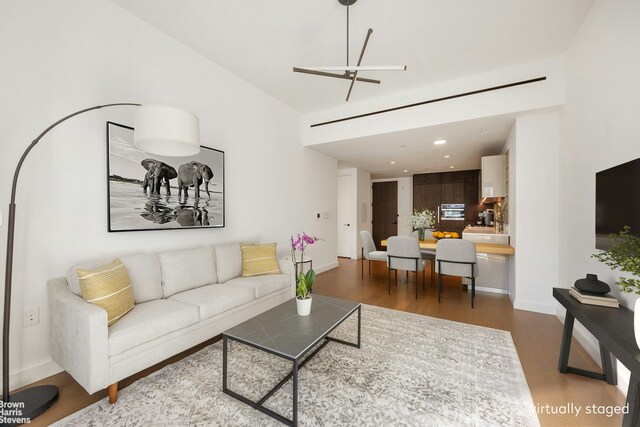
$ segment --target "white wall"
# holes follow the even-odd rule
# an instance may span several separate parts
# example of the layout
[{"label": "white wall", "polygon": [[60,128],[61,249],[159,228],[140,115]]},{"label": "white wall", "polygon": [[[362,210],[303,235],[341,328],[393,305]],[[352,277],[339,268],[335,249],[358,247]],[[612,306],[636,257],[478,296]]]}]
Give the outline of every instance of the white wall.
[{"label": "white wall", "polygon": [[[509,166],[508,175],[508,195],[506,209],[507,207],[507,232],[509,235],[510,244],[515,248],[517,245],[517,232],[516,223],[517,219],[516,194],[517,179],[516,176],[517,164],[516,159],[517,151],[516,147],[517,131],[517,126],[514,120],[501,154],[506,154]],[[516,296],[516,289],[515,262],[518,252],[513,256],[508,257],[509,285],[509,295],[513,305],[515,304]]]},{"label": "white wall", "polygon": [[515,266],[515,308],[547,313],[555,313],[555,305],[551,289],[558,284],[558,254],[559,242],[558,207],[560,203],[559,192],[559,184],[560,111],[550,111],[531,114],[517,118],[515,124],[515,153],[509,153],[515,156],[515,185],[508,204],[518,206],[514,224],[510,224],[510,230],[517,238],[511,241],[516,251],[514,260]]},{"label": "white wall", "polygon": [[353,225],[350,229],[351,250],[350,259],[357,259],[361,257],[362,242],[360,235],[360,231],[365,230],[371,232],[371,177],[369,172],[355,168],[342,168],[337,170],[337,176],[349,176],[351,179],[351,192],[349,211],[353,213],[349,223]]},{"label": "white wall", "polygon": [[[587,273],[596,273],[601,280],[613,285],[620,273],[611,270],[590,257],[595,251],[595,173],[599,171],[640,157],[640,121],[637,116],[640,111],[640,86],[637,81],[640,69],[640,2],[632,0],[599,0],[594,5],[574,39],[566,55],[567,73],[567,92],[563,118],[563,144],[560,152],[561,204],[559,208],[560,228],[559,269],[560,285],[567,288]],[[597,341],[579,326],[578,331],[582,343],[599,363]],[[621,295],[616,287],[612,286],[614,294],[628,307],[633,308],[634,295]],[[626,376],[622,375],[619,387],[626,393]]]},{"label": "white wall", "polygon": [[[13,387],[56,372],[59,368],[50,361],[49,324],[45,281],[62,275],[74,262],[142,251],[164,251],[232,241],[278,241],[280,255],[287,254],[288,235],[303,230],[326,239],[309,250],[318,268],[336,265],[336,161],[300,145],[300,116],[291,109],[106,0],[69,0],[50,2],[27,0],[0,2],[0,52],[5,66],[0,67],[0,200],[5,216],[0,232],[2,242],[6,242],[6,207],[9,202],[9,184],[14,165],[31,140],[53,121],[80,108],[111,102],[165,103],[192,111],[200,117],[202,144],[226,151],[226,228],[219,229],[117,233],[107,233],[105,121],[133,124],[133,108],[107,109],[74,118],[49,134],[25,162],[19,185],[11,325],[11,370]],[[40,307],[40,325],[22,329],[23,308]],[[330,212],[329,220],[315,220],[314,212]],[[5,260],[4,243],[0,247],[0,259]]]},{"label": "white wall", "polygon": [[412,228],[410,224],[410,218],[409,218],[413,211],[413,177],[398,177],[400,178],[378,179],[373,179],[372,182],[382,182],[397,181],[398,185],[398,235],[403,236],[410,236],[412,232]]}]

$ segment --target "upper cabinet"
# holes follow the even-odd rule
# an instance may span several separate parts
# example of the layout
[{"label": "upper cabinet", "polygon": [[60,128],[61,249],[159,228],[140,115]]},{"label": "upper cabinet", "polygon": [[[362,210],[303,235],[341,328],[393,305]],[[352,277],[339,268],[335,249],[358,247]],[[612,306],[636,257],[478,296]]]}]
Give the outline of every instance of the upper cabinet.
[{"label": "upper cabinet", "polygon": [[505,182],[505,166],[506,156],[503,155],[481,157],[480,199],[488,198],[492,199],[505,197],[507,193]]}]

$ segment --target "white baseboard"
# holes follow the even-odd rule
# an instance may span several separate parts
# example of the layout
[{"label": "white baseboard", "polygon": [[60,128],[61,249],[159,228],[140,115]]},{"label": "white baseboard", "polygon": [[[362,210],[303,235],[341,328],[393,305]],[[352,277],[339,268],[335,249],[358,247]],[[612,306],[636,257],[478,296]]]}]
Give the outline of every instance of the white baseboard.
[{"label": "white baseboard", "polygon": [[13,390],[35,382],[63,371],[63,369],[53,361],[51,360],[42,364],[14,373],[10,375],[10,389]]},{"label": "white baseboard", "polygon": [[520,300],[516,298],[513,304],[514,308],[522,310],[529,311],[546,314],[550,314],[554,315],[556,314],[555,307],[552,305],[543,304],[535,302]]},{"label": "white baseboard", "polygon": [[339,264],[337,260],[335,262],[316,268],[314,268],[314,270],[317,274],[331,270],[335,268],[338,268]]},{"label": "white baseboard", "polygon": [[510,292],[506,289],[486,287],[484,287],[476,286],[476,291],[491,293],[502,294],[506,295]]}]

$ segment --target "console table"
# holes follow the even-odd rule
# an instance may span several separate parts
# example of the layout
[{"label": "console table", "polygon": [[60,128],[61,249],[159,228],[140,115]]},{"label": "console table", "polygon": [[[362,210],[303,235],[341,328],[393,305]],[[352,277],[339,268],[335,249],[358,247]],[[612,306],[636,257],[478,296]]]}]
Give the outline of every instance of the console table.
[{"label": "console table", "polygon": [[[559,358],[558,369],[560,373],[572,373],[606,381],[614,386],[617,382],[615,364],[611,357],[611,354],[631,371],[626,403],[629,405],[629,413],[624,415],[622,426],[629,427],[638,426],[640,406],[640,350],[636,343],[634,333],[634,313],[623,307],[617,309],[583,304],[571,296],[568,289],[554,288],[553,295],[566,309],[566,314]],[[568,362],[574,323],[576,318],[599,342],[603,372],[598,373],[568,366]]]}]

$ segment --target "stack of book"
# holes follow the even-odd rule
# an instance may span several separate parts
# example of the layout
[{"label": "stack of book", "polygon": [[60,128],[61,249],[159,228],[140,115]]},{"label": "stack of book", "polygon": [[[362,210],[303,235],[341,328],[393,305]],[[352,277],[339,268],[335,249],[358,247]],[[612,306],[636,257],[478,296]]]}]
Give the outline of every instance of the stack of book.
[{"label": "stack of book", "polygon": [[583,304],[615,308],[619,308],[619,304],[618,300],[608,294],[595,294],[587,292],[581,291],[574,287],[570,288],[570,295],[576,299]]}]

